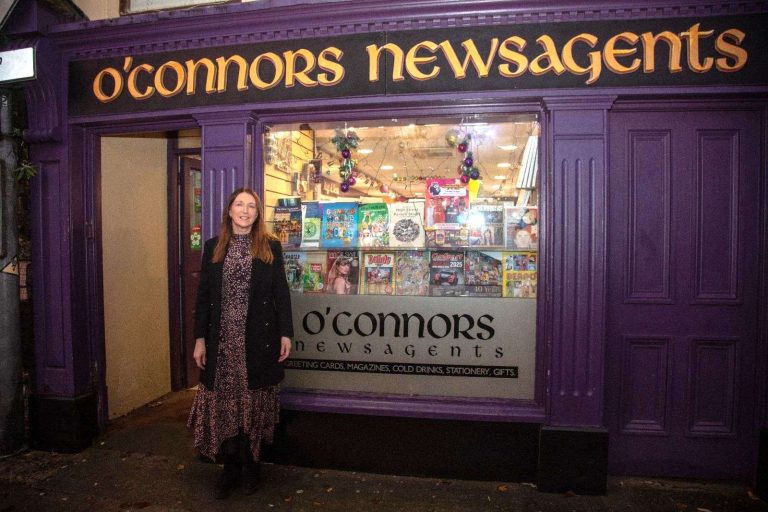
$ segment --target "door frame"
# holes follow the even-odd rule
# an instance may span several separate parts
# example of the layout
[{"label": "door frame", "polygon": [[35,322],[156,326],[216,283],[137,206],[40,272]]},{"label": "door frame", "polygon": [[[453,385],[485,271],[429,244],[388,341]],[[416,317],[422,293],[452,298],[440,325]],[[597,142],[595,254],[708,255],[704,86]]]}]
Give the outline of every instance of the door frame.
[{"label": "door frame", "polygon": [[182,233],[184,194],[185,176],[178,164],[181,157],[201,154],[201,148],[179,149],[177,131],[168,138],[168,282],[169,304],[169,332],[171,371],[171,391],[177,391],[187,388],[189,383],[189,377],[187,369],[187,359],[192,356],[186,351],[184,317],[184,306],[185,292],[183,280],[184,262],[183,248],[181,239]]},{"label": "door frame", "polygon": [[[169,147],[173,131],[189,129],[199,129],[199,125],[191,118],[171,121],[153,122],[142,121],[106,125],[73,125],[70,130],[72,144],[73,182],[79,185],[71,190],[82,190],[82,201],[72,200],[77,207],[72,216],[73,220],[82,219],[83,231],[81,239],[73,232],[73,244],[82,244],[84,255],[81,265],[72,269],[85,275],[85,286],[81,291],[80,296],[84,304],[82,321],[89,346],[89,359],[91,388],[96,396],[96,418],[99,432],[103,432],[109,423],[108,392],[106,384],[106,350],[104,324],[103,253],[101,186],[101,139],[106,136],[125,135],[147,132],[164,132],[169,138]],[[171,389],[175,389],[173,363],[171,373]]]}]

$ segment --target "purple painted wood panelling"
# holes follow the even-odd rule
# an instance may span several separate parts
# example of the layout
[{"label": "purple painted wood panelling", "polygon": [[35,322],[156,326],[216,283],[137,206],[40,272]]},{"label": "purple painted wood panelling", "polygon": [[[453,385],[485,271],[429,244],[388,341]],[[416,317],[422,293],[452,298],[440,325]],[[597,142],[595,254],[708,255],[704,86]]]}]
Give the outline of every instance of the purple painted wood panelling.
[{"label": "purple painted wood panelling", "polygon": [[[42,193],[48,200],[45,205],[40,205],[42,213],[41,220],[43,225],[44,237],[47,241],[42,257],[49,262],[57,261],[61,257],[68,258],[68,229],[57,221],[57,213],[68,208],[67,202],[63,199],[69,194],[64,189],[65,184],[61,183],[61,174],[58,162],[41,162],[39,174],[43,176]],[[59,274],[59,266],[50,264],[43,267],[44,280],[48,285],[45,291],[45,296],[48,300],[48,311],[45,336],[48,341],[45,352],[45,368],[65,368],[67,355],[67,340],[63,336],[65,332],[67,308],[64,304],[51,304],[50,299],[65,296],[69,284]]]},{"label": "purple painted wood panelling", "polygon": [[[13,43],[22,46],[34,46],[36,51],[36,79],[24,83],[27,106],[27,127],[24,131],[24,139],[29,145],[30,158],[39,171],[31,181],[32,271],[32,296],[34,315],[35,364],[35,385],[38,395],[74,397],[77,388],[73,358],[73,328],[72,312],[78,305],[72,303],[72,228],[71,203],[80,199],[70,180],[67,139],[65,134],[66,74],[62,71],[64,59],[56,45],[50,38],[36,37],[31,39],[20,39]],[[54,18],[48,18],[51,10],[43,8],[31,14],[29,20],[55,22]]]},{"label": "purple painted wood panelling", "polygon": [[549,396],[549,424],[559,426],[603,426],[604,337],[606,221],[606,112],[614,99],[606,98],[593,102],[547,100],[547,107],[551,111],[553,148],[552,159],[551,207],[552,254],[547,260],[552,266],[552,327],[551,378]]},{"label": "purple painted wood panelling", "polygon": [[696,265],[694,301],[704,303],[731,303],[740,301],[738,281],[738,241],[739,167],[739,133],[734,130],[698,130],[697,135],[697,211],[699,228],[696,235]]},{"label": "purple painted wood panelling", "polygon": [[629,194],[630,199],[627,256],[627,287],[625,301],[634,302],[668,302],[672,301],[670,284],[671,232],[671,198],[673,192],[671,186],[671,134],[667,131],[644,131],[634,130],[628,133],[628,150]]},{"label": "purple painted wood panelling", "polygon": [[621,384],[620,427],[624,434],[639,433],[646,435],[668,435],[668,408],[670,403],[671,385],[671,339],[665,336],[635,338],[627,337],[623,338],[623,354]]},{"label": "purple painted wood panelling", "polygon": [[33,243],[36,249],[33,253],[33,274],[36,353],[36,380],[38,393],[50,395],[69,395],[74,387],[71,363],[70,295],[69,266],[70,262],[69,241],[69,209],[70,193],[66,173],[62,172],[62,161],[44,159],[38,161],[38,175],[32,182]]},{"label": "purple painted wood panelling", "polygon": [[[235,167],[225,168],[205,167],[203,173],[203,212],[205,212],[203,222],[203,235],[204,239],[210,238],[218,233],[221,220],[221,213],[226,204],[228,198],[232,191],[239,187],[242,182],[242,170]],[[220,155],[215,153],[210,157],[213,161]]]},{"label": "purple painted wood panelling", "polygon": [[481,421],[509,421],[511,417],[517,422],[543,423],[545,419],[543,408],[533,402],[513,401],[502,399],[462,398],[451,398],[431,396],[414,396],[356,393],[325,391],[321,392],[302,389],[281,388],[281,406],[291,409],[308,411],[374,415]]},{"label": "purple painted wood panelling", "polygon": [[709,338],[693,338],[689,340],[690,361],[689,366],[689,397],[687,401],[689,409],[688,428],[687,434],[691,436],[716,437],[736,437],[735,422],[735,414],[739,406],[739,397],[737,391],[737,377],[739,373],[739,339]]},{"label": "purple painted wood panelling", "polygon": [[552,3],[507,1],[449,2],[441,0],[394,1],[359,0],[326,4],[319,8],[311,3],[267,8],[259,2],[161,12],[56,26],[51,29],[55,38],[70,51],[76,52],[77,57],[94,58],[125,53],[136,54],[205,46],[329,36],[383,30],[421,30],[433,28],[449,28],[482,25],[551,23],[561,21],[581,21],[601,19],[628,19],[688,16],[720,15],[760,11],[760,2],[753,4],[721,2],[704,7],[697,1],[685,3],[665,0],[639,3],[631,0],[606,2],[562,1]]},{"label": "purple painted wood panelling", "polygon": [[207,115],[196,117],[202,128],[203,147],[202,152],[203,182],[203,238],[207,239],[218,233],[221,220],[221,213],[231,192],[237,188],[244,186],[249,180],[252,157],[252,150],[248,140],[251,133],[253,120],[251,114],[238,112],[230,115],[211,116]]},{"label": "purple painted wood panelling", "polygon": [[[756,405],[760,392],[755,380],[758,351],[758,249],[759,173],[754,171],[762,166],[760,112],[734,102],[730,110],[719,103],[704,102],[626,110],[620,101],[611,115],[611,195],[607,363],[610,440],[609,471],[618,474],[645,474],[702,478],[748,478],[754,469]],[[670,301],[622,301],[627,289],[626,259],[631,250],[641,250],[642,240],[632,241],[629,219],[639,207],[655,210],[660,198],[634,194],[630,133],[669,133],[671,181],[669,194],[671,214]],[[627,410],[633,411],[635,397],[626,394],[634,375],[653,372],[659,363],[649,356],[643,361],[639,358],[628,375],[626,357],[618,351],[618,339],[667,339],[671,382],[666,389],[646,382],[645,408],[658,399],[667,402],[663,434],[626,428]],[[737,283],[739,301],[731,296],[733,283]],[[649,179],[651,193],[661,193]],[[651,259],[649,272],[659,271]],[[718,296],[702,298],[702,291]],[[646,223],[654,224],[652,215]]]}]

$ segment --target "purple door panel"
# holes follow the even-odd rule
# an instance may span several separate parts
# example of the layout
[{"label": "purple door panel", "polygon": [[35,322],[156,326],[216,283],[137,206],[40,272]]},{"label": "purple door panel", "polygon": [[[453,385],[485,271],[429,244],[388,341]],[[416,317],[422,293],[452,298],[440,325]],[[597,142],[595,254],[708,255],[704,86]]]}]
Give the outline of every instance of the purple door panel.
[{"label": "purple door panel", "polygon": [[610,434],[609,469],[611,473],[700,478],[749,478],[754,464],[757,336],[759,185],[761,130],[759,115],[752,110],[703,111],[617,112],[610,116],[609,223],[609,253],[606,399]]}]

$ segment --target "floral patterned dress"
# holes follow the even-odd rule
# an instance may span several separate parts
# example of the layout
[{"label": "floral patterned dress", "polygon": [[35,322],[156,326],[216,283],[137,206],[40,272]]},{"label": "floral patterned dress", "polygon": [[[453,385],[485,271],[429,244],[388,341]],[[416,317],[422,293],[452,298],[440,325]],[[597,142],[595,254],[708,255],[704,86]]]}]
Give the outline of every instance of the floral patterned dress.
[{"label": "floral patterned dress", "polygon": [[208,389],[201,383],[193,403],[187,426],[193,430],[195,447],[203,456],[215,460],[223,441],[244,432],[250,442],[250,449],[254,461],[259,461],[262,441],[269,443],[273,441],[275,427],[279,414],[278,385],[252,390],[248,390],[245,351],[245,335],[252,263],[252,258],[249,251],[250,241],[249,235],[232,235],[223,268],[221,330],[214,389]]}]

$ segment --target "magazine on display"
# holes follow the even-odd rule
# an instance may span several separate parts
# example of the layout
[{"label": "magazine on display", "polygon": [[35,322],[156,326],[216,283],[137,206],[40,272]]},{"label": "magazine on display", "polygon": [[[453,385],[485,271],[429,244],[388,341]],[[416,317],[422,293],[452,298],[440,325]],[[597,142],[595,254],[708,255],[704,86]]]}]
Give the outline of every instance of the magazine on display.
[{"label": "magazine on display", "polygon": [[434,250],[430,252],[430,296],[458,296],[465,295],[464,254],[462,251],[442,251]]},{"label": "magazine on display", "polygon": [[468,237],[467,220],[469,208],[467,186],[463,184],[457,179],[434,178],[426,180],[425,226],[427,247],[445,248],[456,247],[462,247],[468,245]]},{"label": "magazine on display", "polygon": [[358,237],[360,246],[368,248],[385,248],[389,246],[389,220],[388,205],[382,202],[380,203],[365,203],[360,205],[358,214],[359,222]]},{"label": "magazine on display", "polygon": [[301,212],[301,206],[298,205],[294,206],[278,206],[274,208],[273,228],[273,232],[278,238],[280,242],[284,247],[291,248],[298,248],[301,244],[302,231]]},{"label": "magazine on display", "polygon": [[324,290],[327,293],[349,295],[358,294],[358,282],[360,270],[359,256],[357,250],[327,250],[326,271]]},{"label": "magazine on display", "polygon": [[419,201],[396,202],[389,205],[389,246],[399,248],[421,248],[425,246],[424,216],[424,200],[417,200]]},{"label": "magazine on display", "polygon": [[303,279],[303,289],[305,294],[314,293],[323,293],[325,285],[326,268],[327,256],[325,251],[309,251],[304,253],[305,257]]},{"label": "magazine on display", "polygon": [[319,247],[321,227],[322,224],[321,219],[320,206],[318,201],[307,201],[302,203],[301,207],[302,213],[302,235],[301,248],[308,248]]},{"label": "magazine on display", "polygon": [[510,202],[504,202],[505,242],[505,248],[509,250],[536,251],[538,248],[538,208],[533,206],[515,206]]},{"label": "magazine on display", "polygon": [[358,202],[332,202],[320,203],[322,219],[320,242],[320,247],[338,248],[345,247],[355,247],[358,243]]},{"label": "magazine on display", "polygon": [[538,256],[536,252],[516,251],[516,252],[503,252],[504,269],[503,274],[503,297],[526,298],[536,298],[537,290],[537,286]]},{"label": "magazine on display", "polygon": [[293,293],[302,293],[304,289],[304,269],[306,262],[306,257],[304,252],[296,251],[286,251],[283,255],[285,272],[290,292]]},{"label": "magazine on display", "polygon": [[361,286],[361,294],[380,295],[392,295],[394,292],[394,268],[395,256],[393,252],[384,253],[374,252],[364,252],[362,257]]},{"label": "magazine on display", "polygon": [[489,203],[477,203],[471,205],[468,219],[469,241],[469,246],[474,247],[504,247],[504,206],[500,203],[487,202]]},{"label": "magazine on display", "polygon": [[395,295],[420,296],[425,296],[429,295],[430,272],[430,258],[429,251],[419,250],[396,251],[395,262]]},{"label": "magazine on display", "polygon": [[471,250],[465,252],[464,274],[466,294],[470,296],[487,297],[502,297],[503,270],[502,253],[499,251],[481,251]]}]

